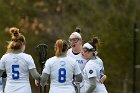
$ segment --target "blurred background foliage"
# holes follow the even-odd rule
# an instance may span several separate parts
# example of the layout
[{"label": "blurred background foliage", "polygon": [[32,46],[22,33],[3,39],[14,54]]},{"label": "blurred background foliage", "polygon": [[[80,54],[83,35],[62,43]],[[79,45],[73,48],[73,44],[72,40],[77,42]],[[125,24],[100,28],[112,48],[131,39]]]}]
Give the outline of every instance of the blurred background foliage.
[{"label": "blurred background foliage", "polygon": [[[35,52],[35,48],[39,43],[44,43],[48,45],[48,58],[54,56],[54,49],[53,51],[55,41],[60,38],[68,40],[69,35],[70,35],[78,25],[81,29],[82,36],[85,42],[89,40],[93,36],[98,36],[101,40],[101,47],[99,47],[99,55],[104,62],[105,70],[105,74],[107,74],[108,78],[105,82],[105,84],[109,93],[132,93],[132,84],[133,86],[132,80],[133,72],[132,74],[133,60],[133,30],[134,32],[133,26],[136,22],[140,28],[140,0],[0,0],[0,40],[0,50],[1,48],[0,57],[5,53],[7,45],[6,41],[10,40],[10,34],[8,33],[8,29],[14,26],[20,28],[20,30],[26,38],[27,42],[26,51],[24,52],[31,54],[33,57],[38,70],[40,70],[40,66],[38,62],[38,58]],[[136,93],[140,93],[140,73],[140,69],[136,69]],[[140,55],[139,46],[140,48],[140,32],[137,32],[138,39],[137,50],[137,55],[136,64],[140,64],[140,57],[137,56]],[[33,93],[39,93],[39,88],[35,86],[33,78],[31,78],[32,89]]]}]

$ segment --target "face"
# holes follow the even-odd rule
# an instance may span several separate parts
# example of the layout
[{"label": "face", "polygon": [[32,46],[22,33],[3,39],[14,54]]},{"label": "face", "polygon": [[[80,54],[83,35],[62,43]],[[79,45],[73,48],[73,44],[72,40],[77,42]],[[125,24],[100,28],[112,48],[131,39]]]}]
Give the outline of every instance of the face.
[{"label": "face", "polygon": [[81,38],[78,37],[74,35],[71,35],[69,39],[70,46],[73,48],[80,47],[81,47],[82,43],[82,42]]},{"label": "face", "polygon": [[82,52],[81,53],[83,58],[87,59],[88,60],[92,58],[93,54],[93,52],[91,51],[86,50],[88,49],[82,49]]}]

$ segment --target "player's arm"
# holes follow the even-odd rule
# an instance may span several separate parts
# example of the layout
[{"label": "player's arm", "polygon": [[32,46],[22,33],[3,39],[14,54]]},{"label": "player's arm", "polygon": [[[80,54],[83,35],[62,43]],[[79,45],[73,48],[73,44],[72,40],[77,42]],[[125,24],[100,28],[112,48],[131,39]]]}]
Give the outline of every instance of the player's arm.
[{"label": "player's arm", "polygon": [[37,71],[36,68],[32,68],[34,69],[30,69],[29,71],[34,79],[38,81],[40,80],[40,75]]},{"label": "player's arm", "polygon": [[107,78],[107,76],[105,75],[103,75],[100,80],[101,83],[105,83],[104,82]]},{"label": "player's arm", "polygon": [[42,73],[40,80],[40,82],[41,86],[45,86],[46,83],[48,79],[49,75],[50,74],[44,73]]},{"label": "player's arm", "polygon": [[74,81],[77,82],[82,82],[83,78],[80,68],[77,62],[75,62],[75,66],[74,75]]},{"label": "player's arm", "polygon": [[4,71],[1,76],[2,77],[2,81],[3,87],[2,85],[3,89],[4,90],[6,83],[6,79],[7,81],[6,77],[7,77],[6,71]]},{"label": "player's arm", "polygon": [[[2,77],[2,75],[4,71],[5,70],[1,70],[0,68],[0,77]],[[6,83],[4,82],[3,81],[2,79],[2,82],[3,83]],[[3,88],[3,90],[5,86],[4,84]]]},{"label": "player's arm", "polygon": [[92,93],[96,87],[96,77],[92,77],[90,78],[89,79],[89,83],[90,85],[86,92],[87,93]]},{"label": "player's arm", "polygon": [[3,90],[5,89],[6,82],[7,78],[2,78]]},{"label": "player's arm", "polygon": [[4,71],[5,70],[1,70],[0,68],[0,76],[2,76],[2,75]]}]

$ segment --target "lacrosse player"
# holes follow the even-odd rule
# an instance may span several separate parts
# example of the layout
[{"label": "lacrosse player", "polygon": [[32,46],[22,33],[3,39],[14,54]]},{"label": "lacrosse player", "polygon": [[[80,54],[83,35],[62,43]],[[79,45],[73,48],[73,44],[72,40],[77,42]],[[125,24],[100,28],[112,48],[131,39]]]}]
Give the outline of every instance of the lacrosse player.
[{"label": "lacrosse player", "polygon": [[98,40],[99,42],[98,38],[93,38],[92,41],[90,41],[84,44],[83,47],[82,55],[85,59],[89,60],[88,61],[83,71],[84,75],[83,74],[84,78],[84,81],[85,93],[108,93],[104,84],[103,83],[104,81],[103,76],[105,79],[106,75],[103,74],[103,70],[104,70],[103,66],[102,61],[99,57],[97,57],[95,53],[97,52],[95,52],[96,50],[96,45],[99,43]]},{"label": "lacrosse player", "polygon": [[[82,38],[80,34],[80,28],[76,28],[76,31],[71,34],[69,38],[69,42],[71,47],[68,51],[67,54],[67,56],[69,56],[75,59],[79,66],[81,70],[82,73],[84,68],[85,67],[87,60],[83,58],[80,52],[81,52],[82,48],[82,42],[83,44]],[[83,81],[80,83],[80,93],[84,93],[84,87],[83,89],[84,83],[84,81]],[[75,84],[77,83],[74,81],[73,83],[75,87],[76,91],[78,91],[79,90],[79,86]]]},{"label": "lacrosse player", "polygon": [[68,47],[68,45],[65,40],[60,39],[56,41],[55,46],[55,56],[51,58],[48,59],[45,64],[45,68],[44,68],[41,76],[41,80],[40,82],[42,86],[44,86],[49,76],[50,76],[50,80],[51,80],[50,84],[50,88],[49,93],[76,93],[74,87],[72,83],[73,77],[74,74],[77,82],[81,82],[82,80],[82,76],[81,71],[79,67],[77,62],[72,58],[68,56],[66,56],[67,51]]},{"label": "lacrosse player", "polygon": [[37,80],[39,80],[40,76],[37,71],[35,66],[34,61],[31,55],[24,53],[26,41],[24,36],[20,33],[18,28],[13,27],[9,29],[9,31],[11,34],[11,41],[9,41],[9,43],[7,47],[7,51],[6,54],[3,55],[0,61],[0,75],[2,74],[4,70],[6,70],[7,78],[5,89],[5,93],[32,93],[31,90],[29,79],[29,72],[30,72],[33,78]]}]

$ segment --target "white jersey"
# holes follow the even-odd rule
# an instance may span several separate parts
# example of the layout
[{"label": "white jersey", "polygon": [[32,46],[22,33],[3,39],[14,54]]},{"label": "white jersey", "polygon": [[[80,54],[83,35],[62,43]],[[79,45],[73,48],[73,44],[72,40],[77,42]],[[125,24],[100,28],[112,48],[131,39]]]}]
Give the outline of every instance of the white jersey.
[{"label": "white jersey", "polygon": [[1,59],[0,65],[0,69],[2,70],[6,70],[7,75],[7,79],[5,89],[5,93],[31,93],[31,90],[29,80],[29,69],[31,69],[35,68],[35,65],[33,60],[31,56],[27,54],[23,53],[17,53],[19,54],[12,53],[8,53],[4,55],[3,55]]},{"label": "white jersey", "polygon": [[[75,59],[79,66],[81,70],[81,72],[83,72],[83,70],[87,62],[87,60],[82,57],[81,53],[77,54],[78,55],[73,54],[72,49],[71,47],[67,52],[67,56],[69,56]],[[83,80],[80,84],[80,92],[83,93],[84,91],[84,86],[83,88],[84,84],[84,82]],[[83,74],[84,73],[82,73],[82,74]]]},{"label": "white jersey", "polygon": [[69,56],[75,59],[79,66],[82,72],[87,62],[87,60],[82,57],[81,53],[77,54],[78,55],[73,54],[72,49],[71,47],[67,52],[67,56]]},{"label": "white jersey", "polygon": [[75,61],[76,60],[72,58],[67,56],[65,57],[57,57],[55,56],[47,60],[45,64],[45,68],[43,69],[43,73],[46,73],[50,75],[51,82],[50,89],[49,93],[75,93],[75,91],[73,85],[72,86],[73,75],[77,75],[81,73],[81,71],[78,65]]},{"label": "white jersey", "polygon": [[84,75],[84,79],[85,83],[84,88],[85,86],[85,90],[86,92],[89,87],[89,78],[94,77],[96,77],[96,87],[92,93],[108,93],[104,84],[99,81],[101,77],[103,74],[103,67],[100,65],[98,64],[102,63],[98,61],[101,61],[97,58],[98,59],[93,59],[88,61],[83,71]]},{"label": "white jersey", "polygon": [[98,59],[97,64],[101,67],[99,68],[103,68],[100,70],[100,74],[103,75],[104,75],[104,68],[102,59],[101,59],[97,56],[96,55],[97,61]]}]

